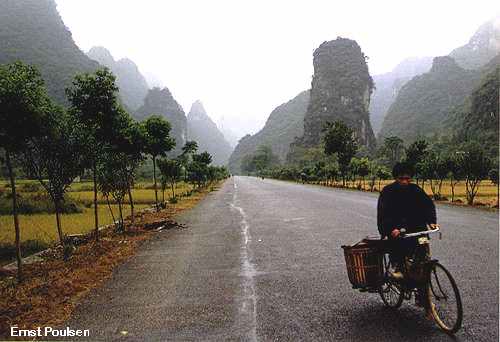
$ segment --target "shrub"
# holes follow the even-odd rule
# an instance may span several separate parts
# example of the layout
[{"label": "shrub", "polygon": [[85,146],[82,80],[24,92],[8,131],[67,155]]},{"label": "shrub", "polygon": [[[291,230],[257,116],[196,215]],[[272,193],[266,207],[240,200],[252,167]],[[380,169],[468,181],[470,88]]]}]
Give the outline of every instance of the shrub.
[{"label": "shrub", "polygon": [[[33,214],[42,213],[55,214],[55,209],[54,204],[48,195],[44,193],[39,192],[34,194],[18,194],[18,210],[20,214]],[[0,215],[12,215],[12,210],[11,193],[4,193],[0,198]],[[83,212],[80,206],[70,198],[65,198],[62,204],[61,213],[68,214]]]}]

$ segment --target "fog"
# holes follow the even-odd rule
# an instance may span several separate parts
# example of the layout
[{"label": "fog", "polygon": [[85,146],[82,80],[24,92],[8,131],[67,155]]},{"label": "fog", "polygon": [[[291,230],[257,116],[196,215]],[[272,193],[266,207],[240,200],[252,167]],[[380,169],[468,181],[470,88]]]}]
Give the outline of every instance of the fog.
[{"label": "fog", "polygon": [[58,8],[65,23],[73,33],[73,38],[82,50],[87,51],[93,46],[104,46],[117,58],[128,57],[137,63],[142,73],[155,85],[167,86],[186,111],[195,99],[202,100],[210,116],[217,122],[224,116],[224,125],[232,129],[238,136],[258,131],[264,124],[270,112],[278,105],[291,99],[301,91],[309,88],[312,74],[312,53],[321,42],[341,36],[357,40],[363,51],[369,58],[369,68],[372,75],[389,71],[403,59],[413,56],[434,56],[445,55],[455,48],[466,43],[480,25],[494,16],[500,14],[500,2],[491,0],[461,1],[421,1],[414,3],[399,1],[265,1],[255,0],[246,2],[225,0],[204,1],[182,0],[176,1],[136,0],[57,0]]}]

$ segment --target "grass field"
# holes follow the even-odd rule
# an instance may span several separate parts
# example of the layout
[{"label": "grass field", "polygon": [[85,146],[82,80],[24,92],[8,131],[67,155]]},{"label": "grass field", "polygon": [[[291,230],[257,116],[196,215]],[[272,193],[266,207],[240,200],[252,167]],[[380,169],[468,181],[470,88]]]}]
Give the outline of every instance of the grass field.
[{"label": "grass field", "polygon": [[[481,182],[479,189],[474,201],[475,204],[493,205],[496,203],[498,194],[498,187],[490,181],[486,180]],[[465,182],[459,182],[455,187],[455,201],[459,200],[464,203],[466,203],[466,189]],[[451,188],[449,180],[445,180],[442,185],[441,195],[451,201]],[[424,188],[424,189],[428,195],[432,196],[432,192],[430,182],[426,182]],[[384,186],[393,182],[393,180],[388,180],[383,182],[382,180],[380,188],[383,188]],[[349,187],[356,188],[358,181],[354,183],[349,181]],[[369,190],[368,180],[367,182],[366,180],[364,189]],[[376,182],[375,190],[379,190],[378,182]],[[418,185],[421,186],[421,181]]]},{"label": "grass field", "polygon": [[[62,226],[65,234],[72,234],[85,233],[91,231],[94,226],[94,213],[92,205],[93,197],[92,184],[87,182],[74,183],[67,195],[83,206],[83,212],[79,213],[62,215]],[[54,214],[48,214],[43,213],[31,215],[20,215],[21,241],[32,240],[39,240],[47,243],[51,243],[58,240],[55,216]],[[154,191],[151,183],[138,183],[133,190],[132,194],[134,201],[136,211],[151,206],[155,201]],[[0,243],[14,243],[14,235],[13,220],[11,215],[0,215]],[[99,195],[99,221],[100,225],[106,225],[112,223],[112,218],[105,199]],[[30,187],[25,184],[31,185],[37,183],[32,181],[20,181],[18,184],[19,192],[24,195],[30,195],[30,191],[24,191]],[[191,186],[181,182],[176,188],[176,194],[179,195],[191,190]],[[110,199],[112,204],[111,206],[116,219],[118,216],[118,206]],[[127,203],[124,204],[124,216],[130,215],[130,208],[127,197]],[[171,196],[169,188],[164,195],[167,201]],[[0,188],[5,188],[6,182],[0,180]],[[161,189],[158,193],[160,202],[163,199]]]}]

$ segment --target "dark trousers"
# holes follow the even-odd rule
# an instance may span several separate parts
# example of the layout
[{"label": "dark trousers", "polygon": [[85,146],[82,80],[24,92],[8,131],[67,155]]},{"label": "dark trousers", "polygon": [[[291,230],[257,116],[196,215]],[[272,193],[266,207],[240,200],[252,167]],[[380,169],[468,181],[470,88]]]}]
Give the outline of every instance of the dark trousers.
[{"label": "dark trousers", "polygon": [[397,238],[398,239],[389,238],[389,242],[390,254],[389,252],[390,261],[393,266],[398,265],[403,265],[404,258],[413,254],[417,246],[417,238],[403,238],[405,239]]}]

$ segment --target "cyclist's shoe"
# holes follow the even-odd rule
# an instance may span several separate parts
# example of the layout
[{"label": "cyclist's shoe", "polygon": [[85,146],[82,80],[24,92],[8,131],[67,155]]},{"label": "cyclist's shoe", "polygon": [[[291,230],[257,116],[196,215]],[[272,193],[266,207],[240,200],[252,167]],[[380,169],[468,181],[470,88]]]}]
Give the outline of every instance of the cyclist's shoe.
[{"label": "cyclist's shoe", "polygon": [[389,275],[391,279],[396,280],[400,280],[404,279],[403,273],[399,271],[395,270],[390,272],[389,271]]},{"label": "cyclist's shoe", "polygon": [[389,277],[394,280],[401,280],[405,277],[404,276],[401,270],[401,266],[400,268],[399,265],[395,265],[395,267],[389,271]]}]

